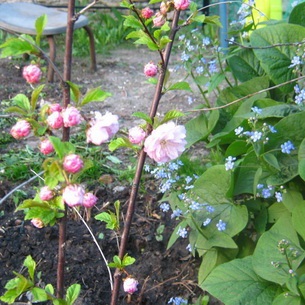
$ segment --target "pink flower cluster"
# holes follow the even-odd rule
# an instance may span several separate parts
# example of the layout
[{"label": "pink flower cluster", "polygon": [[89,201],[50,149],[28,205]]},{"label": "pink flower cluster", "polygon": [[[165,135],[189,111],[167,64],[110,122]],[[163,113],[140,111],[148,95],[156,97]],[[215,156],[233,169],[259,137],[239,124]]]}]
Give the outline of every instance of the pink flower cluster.
[{"label": "pink flower cluster", "polygon": [[31,130],[31,125],[25,120],[20,120],[11,128],[10,133],[15,139],[20,139],[26,137],[30,134]]},{"label": "pink flower cluster", "polygon": [[73,154],[69,154],[71,155],[68,155],[64,158],[63,165],[64,170],[69,173],[74,174],[78,172],[82,169],[84,165],[83,161],[79,155]]},{"label": "pink flower cluster", "polygon": [[186,137],[186,131],[185,127],[181,125],[177,125],[173,122],[168,122],[157,127],[146,139],[144,143],[144,150],[148,155],[152,159],[159,163],[163,163],[178,158],[182,153],[185,149],[187,143],[185,139]]},{"label": "pink flower cluster", "polygon": [[73,106],[69,106],[63,110],[59,104],[55,104],[49,107],[49,112],[50,114],[47,119],[47,123],[50,128],[54,129],[58,129],[64,127],[72,127],[80,124],[83,119],[79,110]]},{"label": "pink flower cluster", "polygon": [[133,144],[141,144],[144,139],[146,135],[145,131],[141,128],[138,126],[134,126],[136,127],[131,128],[128,133],[129,141]]},{"label": "pink flower cluster", "polygon": [[26,81],[31,84],[34,84],[39,82],[41,78],[42,74],[41,70],[40,69],[37,65],[31,64],[32,65],[25,66],[23,69],[23,70],[22,74]]},{"label": "pink flower cluster", "polygon": [[91,208],[97,203],[97,199],[98,199],[94,194],[90,192],[86,193],[84,188],[80,185],[75,184],[71,184],[71,185],[66,186],[62,194],[64,202],[70,207],[81,206],[83,206],[87,208]]},{"label": "pink flower cluster", "polygon": [[175,9],[180,10],[184,10],[188,9],[190,4],[190,0],[175,0],[174,3]]},{"label": "pink flower cluster", "polygon": [[154,11],[148,7],[146,7],[141,10],[141,15],[144,19],[148,19],[152,17],[154,13]]},{"label": "pink flower cluster", "polygon": [[53,152],[54,152],[54,148],[53,145],[49,139],[45,139],[40,142],[40,152],[45,155],[47,155]]},{"label": "pink flower cluster", "polygon": [[45,186],[40,189],[39,198],[40,196],[41,200],[45,201],[49,201],[50,200],[54,197],[54,193],[53,192],[48,186]]},{"label": "pink flower cluster", "polygon": [[118,132],[119,128],[118,116],[116,115],[110,114],[112,113],[108,112],[107,111],[105,115],[101,115],[101,113],[96,111],[94,114],[94,118],[89,122],[90,126],[87,130],[86,134],[87,138],[87,143],[92,143],[96,145],[100,145],[103,143],[107,142]]}]

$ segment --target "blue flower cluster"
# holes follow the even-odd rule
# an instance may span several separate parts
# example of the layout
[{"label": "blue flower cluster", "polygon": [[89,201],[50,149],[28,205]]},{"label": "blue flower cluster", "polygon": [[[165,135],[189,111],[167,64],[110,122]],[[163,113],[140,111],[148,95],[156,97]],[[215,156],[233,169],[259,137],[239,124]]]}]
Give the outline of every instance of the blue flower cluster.
[{"label": "blue flower cluster", "polygon": [[265,199],[275,197],[276,201],[278,202],[282,202],[283,198],[282,193],[283,187],[280,187],[280,191],[275,191],[275,187],[270,185],[258,184],[257,187],[257,196],[261,197]]},{"label": "blue flower cluster", "polygon": [[168,304],[179,305],[187,305],[188,303],[188,301],[187,300],[180,297],[171,297],[168,303]]}]

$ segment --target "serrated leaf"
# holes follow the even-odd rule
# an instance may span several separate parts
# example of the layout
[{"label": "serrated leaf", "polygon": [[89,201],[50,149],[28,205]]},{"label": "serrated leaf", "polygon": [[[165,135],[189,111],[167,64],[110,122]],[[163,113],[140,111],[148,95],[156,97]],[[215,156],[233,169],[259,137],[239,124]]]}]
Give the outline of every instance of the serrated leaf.
[{"label": "serrated leaf", "polygon": [[[34,47],[28,42],[19,38],[13,38],[8,40],[0,46],[3,49],[0,55],[0,58],[5,58],[5,57],[21,55],[26,53],[33,54],[38,53],[35,47]],[[33,39],[29,36],[31,40]],[[35,43],[34,40],[33,43]]]},{"label": "serrated leaf", "polygon": [[31,107],[29,99],[23,94],[17,94],[13,99],[14,103],[19,107],[24,110],[28,112],[31,110]]},{"label": "serrated leaf", "polygon": [[160,123],[161,124],[163,124],[169,121],[173,120],[177,118],[182,117],[185,115],[183,112],[176,110],[171,110],[167,112],[164,117]]},{"label": "serrated leaf", "polygon": [[133,144],[130,142],[128,138],[118,138],[111,140],[111,141],[108,146],[108,148],[111,152],[123,147],[134,148]]},{"label": "serrated leaf", "polygon": [[42,35],[48,20],[48,18],[46,14],[43,15],[36,19],[35,24],[36,34],[36,43],[39,47],[40,43],[40,39]]},{"label": "serrated leaf", "polygon": [[149,115],[145,114],[147,113],[139,112],[135,112],[131,115],[137,117],[144,120],[145,121],[149,124],[152,125],[152,120]]},{"label": "serrated leaf", "polygon": [[36,108],[37,102],[38,99],[40,94],[44,87],[44,85],[41,85],[37,87],[33,90],[31,97],[31,110],[34,112]]},{"label": "serrated leaf", "polygon": [[31,256],[32,255],[28,255],[24,261],[23,265],[28,269],[29,274],[32,281],[34,281],[34,276],[36,267],[36,263]]},{"label": "serrated leaf", "polygon": [[35,288],[31,289],[31,293],[33,297],[33,303],[38,302],[36,301],[40,302],[44,302],[48,300],[49,298],[49,297],[45,290],[41,288],[37,287],[33,287]]},{"label": "serrated leaf", "polygon": [[73,144],[69,142],[62,142],[59,138],[52,136],[50,136],[49,139],[51,142],[57,155],[61,159],[66,155],[71,154],[75,152],[75,148]]},{"label": "serrated leaf", "polygon": [[88,91],[83,98],[82,103],[81,101],[81,106],[83,106],[91,102],[101,102],[105,100],[106,98],[111,96],[111,93],[104,91],[99,88],[95,88]]},{"label": "serrated leaf", "polygon": [[141,22],[134,16],[132,15],[127,15],[129,16],[124,16],[125,20],[124,21],[124,25],[125,27],[129,27],[137,29],[137,28],[141,28],[142,26]]},{"label": "serrated leaf", "polygon": [[199,23],[204,23],[206,18],[207,17],[203,14],[199,15],[197,15],[190,19],[192,20]]},{"label": "serrated leaf", "polygon": [[127,255],[129,254],[125,254],[125,256],[123,258],[122,262],[122,266],[126,267],[127,266],[131,265],[137,260],[134,258]]},{"label": "serrated leaf", "polygon": [[67,81],[68,85],[69,85],[71,94],[71,98],[76,104],[77,105],[78,105],[81,97],[81,92],[79,86],[74,83],[73,82]]},{"label": "serrated leaf", "polygon": [[192,92],[192,90],[188,82],[178,82],[172,85],[167,89],[168,91],[173,90],[183,90],[187,91]]},{"label": "serrated leaf", "polygon": [[17,113],[22,115],[25,116],[27,115],[27,111],[24,110],[19,107],[15,106],[11,106],[13,107],[9,107],[5,109],[5,112],[13,113]]}]

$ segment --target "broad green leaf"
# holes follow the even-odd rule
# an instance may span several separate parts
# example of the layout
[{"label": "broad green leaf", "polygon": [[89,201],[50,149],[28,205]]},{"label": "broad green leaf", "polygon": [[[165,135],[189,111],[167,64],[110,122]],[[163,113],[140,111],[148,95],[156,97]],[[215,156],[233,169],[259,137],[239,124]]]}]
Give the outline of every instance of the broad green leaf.
[{"label": "broad green leaf", "polygon": [[17,94],[13,99],[14,103],[19,107],[27,111],[30,111],[31,109],[31,105],[29,99],[23,94]]},{"label": "broad green leaf", "polygon": [[209,250],[205,252],[205,253],[202,257],[202,261],[199,268],[198,275],[198,281],[199,287],[202,283],[210,273],[215,267],[217,265],[218,253],[219,250],[215,248],[213,248]]},{"label": "broad green leaf", "polygon": [[182,229],[186,227],[187,226],[187,222],[188,221],[184,220],[180,222],[176,227],[172,233],[170,238],[168,242],[167,249],[169,249],[177,240],[180,236],[177,233],[180,227]]},{"label": "broad green leaf", "polygon": [[231,186],[231,172],[225,170],[224,165],[215,165],[215,166],[208,168],[197,180],[194,184],[194,188],[193,189],[194,193],[198,195],[202,200],[208,203],[213,205],[215,204],[228,203],[227,194]]},{"label": "broad green leaf", "polygon": [[[21,55],[27,53],[34,53],[32,54],[38,53],[38,52],[34,46],[30,43],[27,41],[21,39],[23,38],[14,38],[6,40],[6,42],[1,45],[0,46],[0,50],[2,47],[2,51],[0,55],[0,58],[5,58],[10,56],[14,56]],[[31,40],[35,45],[35,43],[31,37],[31,36],[26,35],[27,40]]]},{"label": "broad green leaf", "polygon": [[246,305],[271,305],[274,298],[277,292],[277,286],[272,283],[263,280],[258,277],[254,271],[252,265],[252,257],[249,256],[242,259],[236,259],[230,262],[221,265],[214,269],[204,282],[200,286],[203,290],[208,292],[227,305],[235,305],[239,304]]},{"label": "broad green leaf", "polygon": [[105,100],[106,98],[111,96],[111,93],[107,92],[104,91],[99,88],[95,88],[88,91],[83,98],[81,104],[81,106],[83,106],[91,102],[101,102]]},{"label": "broad green leaf", "polygon": [[292,295],[292,294],[288,292],[284,292],[282,293],[276,297],[272,303],[272,305],[302,305],[303,303],[300,296]]},{"label": "broad green leaf", "polygon": [[292,24],[297,24],[303,26],[305,26],[305,3],[303,2],[304,3],[300,3],[293,8],[289,16],[289,18],[288,22]]},{"label": "broad green leaf", "polygon": [[216,73],[214,74],[213,74],[211,78],[210,79],[210,80],[208,88],[208,93],[210,94],[214,90],[222,83],[225,78],[225,74],[223,73]]},{"label": "broad green leaf", "polygon": [[216,110],[209,112],[205,112],[194,118],[188,121],[185,125],[187,133],[186,136],[187,143],[187,147],[189,147],[200,140],[202,140],[206,138],[212,131],[216,125],[219,117],[219,112]]},{"label": "broad green leaf", "polygon": [[[273,226],[270,230],[266,232],[260,237],[253,255],[253,267],[258,276],[266,280],[283,285],[291,275],[289,273],[290,268],[296,270],[303,260],[305,256],[304,251],[300,246],[297,234],[292,225],[291,218],[290,216],[282,216]],[[278,244],[283,239],[287,240],[290,244],[289,248],[292,248],[299,253],[298,257],[291,261],[291,267],[289,267],[283,254],[279,251]],[[280,267],[275,267],[275,264],[279,263]]]},{"label": "broad green leaf", "polygon": [[[250,39],[251,46],[254,47],[254,53],[260,62],[262,67],[273,82],[277,85],[288,81],[294,78],[295,75],[292,68],[288,68],[291,63],[291,60],[295,54],[293,49],[288,44],[302,41],[305,35],[305,28],[301,26],[292,24],[281,23],[279,24],[273,25],[261,28],[256,30],[251,34]],[[292,92],[294,84],[289,84],[279,88],[285,93]],[[280,43],[285,44],[280,46],[273,46]]]},{"label": "broad green leaf", "polygon": [[291,212],[298,206],[302,204],[303,202],[303,197],[301,193],[297,191],[291,190],[286,190],[283,195],[283,199],[282,201],[285,207]]},{"label": "broad green leaf", "polygon": [[66,296],[67,305],[72,305],[77,299],[80,293],[81,287],[82,286],[78,284],[74,284],[69,287],[68,287],[67,291]]},{"label": "broad green leaf", "polygon": [[280,218],[285,215],[285,216],[289,216],[290,214],[286,207],[285,207],[283,203],[279,203],[277,202],[273,204],[268,208],[268,222],[270,223],[274,223]]},{"label": "broad green leaf", "polygon": [[274,154],[270,153],[266,153],[268,154],[264,154],[263,157],[264,161],[271,167],[277,170],[278,171],[282,170],[281,169],[277,159]]},{"label": "broad green leaf", "polygon": [[36,267],[36,263],[30,255],[28,255],[24,261],[23,265],[28,269],[29,274],[32,281],[34,281],[34,276]]},{"label": "broad green leaf", "polygon": [[174,90],[183,90],[192,92],[192,90],[188,82],[178,82],[170,86],[167,90],[167,91]]},{"label": "broad green leaf", "polygon": [[48,294],[53,295],[54,295],[54,288],[51,284],[47,284],[45,287],[45,290]]},{"label": "broad green leaf", "polygon": [[60,159],[65,158],[63,157],[67,155],[75,152],[75,148],[73,144],[69,142],[62,142],[58,137],[50,136],[49,139],[51,142],[53,146],[56,153]]},{"label": "broad green leaf", "polygon": [[231,69],[234,76],[239,80],[243,82],[247,81],[254,78],[262,75],[263,71],[261,67],[260,66],[259,60],[256,58],[252,49],[241,49],[233,55],[228,58],[228,63]]},{"label": "broad green leaf", "polygon": [[305,228],[304,224],[305,214],[305,201],[303,200],[297,203],[292,211],[292,223],[294,228],[303,239],[304,241],[305,239]]},{"label": "broad green leaf", "polygon": [[27,111],[24,110],[19,107],[15,106],[11,106],[13,107],[9,107],[5,109],[5,112],[13,113],[17,113],[23,115],[21,116],[26,116],[28,114]]},{"label": "broad green leaf", "polygon": [[301,143],[298,152],[298,162],[299,160],[298,168],[298,172],[301,178],[305,181],[305,138]]},{"label": "broad green leaf", "polygon": [[125,19],[124,24],[125,27],[129,27],[137,29],[142,27],[142,25],[140,21],[134,16],[132,15],[127,15],[129,16],[124,16]]},{"label": "broad green leaf", "polygon": [[199,15],[197,15],[191,19],[194,21],[200,23],[204,23],[206,18],[207,17],[203,14]]},{"label": "broad green leaf", "polygon": [[133,264],[136,260],[136,259],[132,257],[127,254],[125,254],[122,261],[122,265],[125,267]]},{"label": "broad green leaf", "polygon": [[218,27],[222,27],[222,25],[220,21],[220,17],[216,15],[212,15],[214,16],[205,16],[205,18],[204,23],[208,24],[212,24],[218,26]]},{"label": "broad green leaf", "polygon": [[162,120],[160,124],[163,124],[167,122],[183,116],[186,115],[182,112],[177,110],[171,110],[167,112]]}]

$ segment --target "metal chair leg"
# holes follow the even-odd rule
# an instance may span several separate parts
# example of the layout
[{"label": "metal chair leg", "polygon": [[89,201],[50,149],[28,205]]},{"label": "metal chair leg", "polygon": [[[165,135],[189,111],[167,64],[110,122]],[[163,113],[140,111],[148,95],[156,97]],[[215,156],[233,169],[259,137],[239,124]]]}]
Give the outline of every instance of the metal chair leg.
[{"label": "metal chair leg", "polygon": [[[50,55],[49,54],[50,60],[54,63],[55,63],[56,55],[56,46],[55,42],[54,37],[53,35],[48,35],[47,37],[49,45]],[[48,80],[48,82],[52,83],[54,80],[54,71],[52,66],[49,62],[47,78]]]},{"label": "metal chair leg", "polygon": [[91,64],[91,69],[92,71],[96,71],[97,70],[96,61],[95,46],[94,37],[93,33],[91,29],[87,24],[84,28],[86,31],[89,37],[90,44],[90,48]]}]

